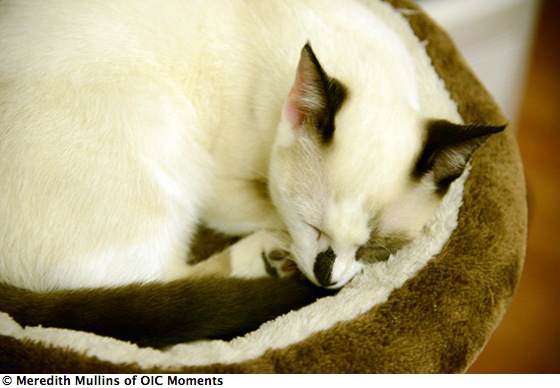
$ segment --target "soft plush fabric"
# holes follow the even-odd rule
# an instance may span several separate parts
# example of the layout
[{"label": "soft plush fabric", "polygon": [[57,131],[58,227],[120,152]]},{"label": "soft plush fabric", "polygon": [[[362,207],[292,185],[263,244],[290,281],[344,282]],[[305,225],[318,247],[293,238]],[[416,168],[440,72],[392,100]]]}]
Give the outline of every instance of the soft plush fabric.
[{"label": "soft plush fabric", "polygon": [[[90,334],[50,328],[22,328],[7,315],[0,313],[0,372],[120,372],[127,373],[150,372],[228,373],[233,372],[284,373],[335,373],[464,372],[480,353],[508,307],[520,277],[525,251],[527,216],[525,185],[519,153],[511,131],[507,130],[493,137],[475,153],[469,170],[453,184],[443,203],[418,239],[385,262],[372,263],[336,296],[322,299],[311,305],[267,323],[254,332],[228,342],[212,341],[176,346],[165,350],[139,349],[134,345]],[[388,0],[389,4],[401,13],[425,48],[465,123],[503,124],[505,120],[495,102],[466,65],[447,35],[410,0]],[[371,6],[378,0],[362,0]]]}]

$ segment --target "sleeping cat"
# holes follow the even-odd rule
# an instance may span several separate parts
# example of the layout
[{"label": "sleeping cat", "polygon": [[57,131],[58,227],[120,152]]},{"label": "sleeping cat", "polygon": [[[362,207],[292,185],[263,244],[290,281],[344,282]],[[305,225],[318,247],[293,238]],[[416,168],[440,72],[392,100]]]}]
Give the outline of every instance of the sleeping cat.
[{"label": "sleeping cat", "polygon": [[[452,181],[460,175],[473,152],[500,127],[453,123],[446,111],[435,117],[423,99],[429,88],[420,82],[416,63],[397,33],[359,2],[269,1],[245,2],[178,0],[165,1],[14,1],[0,2],[0,200],[0,308],[24,324],[39,324],[87,330],[148,345],[161,345],[202,338],[229,338],[345,285],[361,270],[360,248],[368,244],[397,247],[416,236],[437,207]],[[197,264],[188,264],[189,247],[199,223],[227,234],[245,236],[229,249]],[[290,262],[317,288],[293,278],[265,277],[271,272],[280,277],[291,275]]]}]

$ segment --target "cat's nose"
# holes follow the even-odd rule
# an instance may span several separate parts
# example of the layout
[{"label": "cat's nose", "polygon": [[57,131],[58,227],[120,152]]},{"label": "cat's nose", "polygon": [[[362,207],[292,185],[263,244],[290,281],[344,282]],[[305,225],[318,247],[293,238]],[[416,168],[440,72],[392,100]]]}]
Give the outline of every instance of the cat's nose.
[{"label": "cat's nose", "polygon": [[314,274],[318,282],[324,287],[328,287],[334,285],[334,283],[332,280],[332,274],[333,268],[336,258],[335,253],[330,246],[326,251],[320,252],[317,256],[315,260],[314,267]]}]

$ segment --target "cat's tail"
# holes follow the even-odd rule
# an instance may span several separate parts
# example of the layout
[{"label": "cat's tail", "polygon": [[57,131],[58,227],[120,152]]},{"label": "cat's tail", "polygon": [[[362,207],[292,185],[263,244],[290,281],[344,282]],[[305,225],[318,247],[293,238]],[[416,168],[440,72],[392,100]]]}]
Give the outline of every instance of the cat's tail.
[{"label": "cat's tail", "polygon": [[318,288],[300,278],[288,278],[282,279],[270,277],[250,280],[215,278],[188,279],[167,283],[140,284],[114,288],[86,289],[67,291],[35,292],[0,284],[0,311],[8,313],[20,324],[26,326],[40,325],[85,331],[133,342],[141,346],[163,347],[168,345],[202,339],[229,339],[256,329],[263,323],[292,310],[300,308],[326,295],[332,295],[333,291]]}]

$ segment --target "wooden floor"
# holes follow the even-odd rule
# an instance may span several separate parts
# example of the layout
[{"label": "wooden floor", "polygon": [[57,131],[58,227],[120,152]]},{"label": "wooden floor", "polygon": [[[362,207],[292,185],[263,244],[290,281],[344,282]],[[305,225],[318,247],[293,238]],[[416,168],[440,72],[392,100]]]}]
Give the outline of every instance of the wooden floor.
[{"label": "wooden floor", "polygon": [[560,2],[556,0],[547,0],[544,5],[531,65],[518,128],[518,140],[524,162],[529,194],[529,229],[528,246],[523,276],[519,288],[508,312],[487,346],[469,372],[474,373],[560,373]]}]

